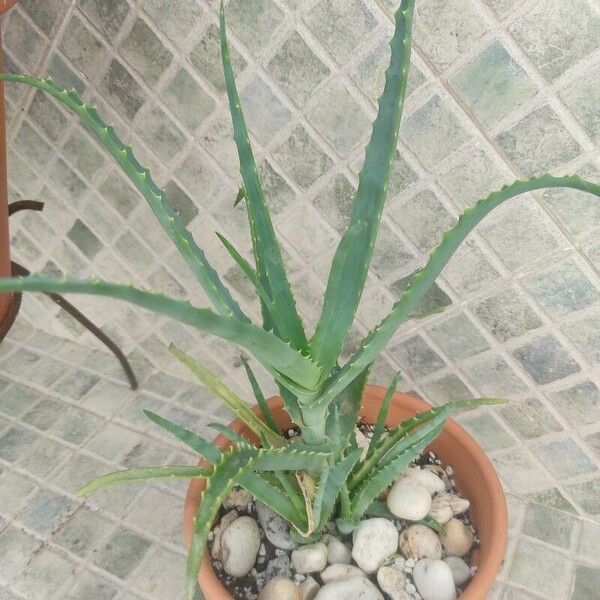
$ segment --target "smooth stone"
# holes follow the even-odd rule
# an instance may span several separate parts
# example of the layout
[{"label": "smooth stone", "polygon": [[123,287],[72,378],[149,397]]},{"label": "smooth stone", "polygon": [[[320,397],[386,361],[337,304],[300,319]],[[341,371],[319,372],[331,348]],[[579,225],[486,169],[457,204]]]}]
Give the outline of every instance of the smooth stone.
[{"label": "smooth stone", "polygon": [[350,564],[352,560],[352,557],[350,548],[340,540],[332,535],[324,535],[321,541],[327,545],[327,562],[330,564]]},{"label": "smooth stone", "polygon": [[380,588],[391,600],[410,600],[410,596],[406,589],[406,577],[402,571],[390,566],[381,566],[377,573],[377,581]]},{"label": "smooth stone", "polygon": [[474,541],[474,537],[470,528],[466,526],[463,522],[455,518],[451,518],[448,522],[444,524],[445,535],[439,535],[443,548],[447,555],[462,557],[468,553],[472,547]]},{"label": "smooth stone", "polygon": [[353,540],[352,557],[357,564],[365,573],[369,574],[374,573],[383,562],[389,557],[397,552],[398,548],[398,531],[392,521],[382,518],[373,518],[362,521],[353,533]]},{"label": "smooth stone", "polygon": [[302,600],[314,600],[314,599],[320,588],[320,586],[314,578],[313,579],[310,575],[300,584],[300,588],[303,594]]},{"label": "smooth stone", "polygon": [[323,586],[316,595],[314,600],[384,600],[383,595],[373,583],[364,577],[350,577],[350,578],[334,581]]},{"label": "smooth stone", "polygon": [[406,476],[420,483],[424,487],[426,488],[431,496],[438,493],[445,491],[445,483],[441,478],[431,471],[422,469],[418,467],[408,469]]},{"label": "smooth stone", "polygon": [[444,559],[444,561],[451,569],[454,581],[456,586],[462,586],[471,576],[471,571],[469,566],[462,558],[455,556],[449,556]]},{"label": "smooth stone", "polygon": [[424,518],[429,512],[432,500],[430,494],[426,488],[413,478],[407,477],[403,477],[395,482],[389,491],[386,500],[387,505],[392,514],[400,518],[412,521],[418,521]]},{"label": "smooth stone", "polygon": [[283,550],[293,550],[299,546],[291,539],[289,531],[289,525],[286,521],[267,506],[261,502],[256,501],[255,505],[257,513],[258,520],[267,538],[274,546]]},{"label": "smooth stone", "polygon": [[293,581],[280,577],[269,580],[259,593],[258,600],[304,600],[303,593],[299,586],[297,586]]},{"label": "smooth stone", "polygon": [[445,490],[448,491],[452,488],[452,485],[449,478],[447,473],[441,466],[437,465],[424,465],[423,469],[431,472],[438,476],[445,484]]},{"label": "smooth stone", "polygon": [[440,560],[423,559],[416,562],[413,572],[413,577],[416,588],[423,600],[456,600],[457,596],[451,569],[446,563]]},{"label": "smooth stone", "polygon": [[241,516],[228,526],[224,531],[221,538],[221,551],[220,556],[225,572],[230,575],[237,577],[241,577],[249,573],[255,564],[261,542],[260,537],[260,531],[258,525],[254,519],[248,516]]},{"label": "smooth stone", "polygon": [[399,547],[400,551],[405,558],[411,558],[415,560],[423,558],[429,558],[438,560],[442,558],[442,545],[438,536],[432,529],[424,525],[415,524],[402,531],[399,536]]},{"label": "smooth stone", "polygon": [[322,580],[325,584],[329,582],[354,576],[365,577],[365,573],[357,566],[346,564],[335,564],[330,566],[320,573],[320,575]]},{"label": "smooth stone", "polygon": [[439,523],[444,524],[449,521],[452,517],[466,512],[470,506],[470,501],[453,494],[445,492],[442,492],[437,494],[433,497],[429,515],[438,521]]},{"label": "smooth stone", "polygon": [[321,542],[302,546],[292,552],[291,557],[294,568],[297,573],[304,574],[314,572],[320,572],[324,570],[327,564],[327,547]]},{"label": "smooth stone", "polygon": [[218,525],[215,526],[212,531],[213,536],[211,550],[211,555],[215,560],[220,560],[221,552],[221,540],[223,532],[238,518],[239,514],[236,510],[232,510],[224,515]]},{"label": "smooth stone", "polygon": [[227,509],[236,508],[244,510],[247,509],[248,505],[251,504],[253,499],[251,494],[242,488],[233,488],[223,503],[224,508]]}]

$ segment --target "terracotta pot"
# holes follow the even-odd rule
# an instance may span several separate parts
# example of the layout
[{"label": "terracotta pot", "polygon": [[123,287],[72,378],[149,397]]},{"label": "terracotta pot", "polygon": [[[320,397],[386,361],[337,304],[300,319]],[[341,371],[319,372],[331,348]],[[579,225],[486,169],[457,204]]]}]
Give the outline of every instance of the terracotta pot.
[{"label": "terracotta pot", "polygon": [[0,15],[9,10],[12,6],[16,4],[18,0],[0,0]]},{"label": "terracotta pot", "polygon": [[[459,600],[484,600],[490,591],[503,560],[507,541],[507,512],[504,493],[493,467],[483,451],[470,435],[454,421],[449,420],[440,436],[430,447],[441,459],[444,464],[452,465],[455,471],[456,484],[461,493],[471,501],[470,515],[476,527],[481,540],[481,547],[473,556],[479,570]],[[412,395],[395,393],[388,415],[387,425],[392,427],[414,414],[428,409],[429,405]],[[210,557],[207,552],[200,570],[198,582],[207,600],[232,600],[231,596],[218,579],[212,568]],[[189,486],[184,509],[184,533],[185,543],[189,547],[193,529],[193,519],[197,511],[205,484],[205,480],[193,480]],[[375,422],[386,389],[376,386],[368,386],[365,392],[364,405],[360,415],[369,422]],[[284,429],[291,423],[283,408],[282,399],[274,398],[268,402],[278,426]],[[241,421],[237,420],[230,425],[231,429],[246,436],[256,444],[256,439]],[[215,439],[216,445],[223,449],[231,443],[222,434]],[[253,407],[255,414],[261,413],[258,407]]]}]

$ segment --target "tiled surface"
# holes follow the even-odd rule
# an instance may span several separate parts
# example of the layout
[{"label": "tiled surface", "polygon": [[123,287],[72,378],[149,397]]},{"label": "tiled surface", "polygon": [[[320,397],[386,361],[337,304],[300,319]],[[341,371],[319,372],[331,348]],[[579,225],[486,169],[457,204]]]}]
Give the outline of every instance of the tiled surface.
[{"label": "tiled surface", "polygon": [[[471,418],[469,425],[490,452],[511,491],[600,520],[600,250],[596,239],[600,226],[600,202],[578,192],[553,190],[511,201],[485,220],[452,259],[420,314],[445,305],[446,310],[402,327],[372,372],[374,380],[383,384],[401,367],[405,386],[433,402],[480,395],[507,396],[511,404]],[[577,172],[598,180],[598,94],[600,10],[599,0],[420,0],[417,4],[412,76],[387,206],[353,340],[377,324],[447,227],[482,195],[514,179],[549,169],[556,173]],[[55,77],[95,104],[150,168],[248,314],[259,317],[256,299],[212,232],[223,231],[249,257],[250,242],[243,206],[232,207],[240,183],[217,46],[217,2],[112,0],[109,5],[98,0],[22,0],[3,21],[7,68]],[[345,223],[382,81],[395,0],[230,0],[229,7],[232,54],[263,180],[303,315],[310,330],[318,316],[330,260]],[[37,198],[47,202],[44,214],[19,214],[12,223],[14,257],[32,270],[129,281],[206,305],[206,299],[141,199],[75,119],[40,93],[7,85],[10,198]],[[186,378],[165,347],[172,341],[196,355],[233,384],[246,389],[237,349],[190,329],[121,304],[77,296],[75,303],[99,322],[144,367]],[[58,440],[77,444],[99,425],[77,406],[54,424],[51,403],[33,424],[13,429],[0,451],[8,456],[31,445],[30,468],[45,477],[44,451],[60,463],[63,453],[60,444],[44,449],[31,444],[31,427],[45,426]],[[29,380],[43,387],[57,385],[60,394],[90,394],[100,383],[74,369],[63,375],[53,356],[36,361],[22,349],[19,358]],[[89,346],[95,342],[43,297],[27,295],[21,315],[22,322]],[[109,462],[122,450],[98,438],[95,448]],[[585,567],[575,570],[582,591],[594,585],[594,576]],[[145,395],[125,412],[135,423]],[[116,408],[108,393],[95,400],[108,410]],[[17,412],[20,405],[7,395],[6,408]],[[525,544],[517,556],[536,554]],[[512,590],[506,598],[530,597]],[[77,480],[77,473],[65,473],[65,481]],[[570,458],[556,470],[566,450]]]},{"label": "tiled surface", "polygon": [[[230,417],[202,388],[152,369],[141,370],[142,392],[129,392],[114,357],[18,323],[0,350],[0,598],[11,600],[161,600],[182,598],[185,559],[181,531],[181,517],[186,481],[161,484],[132,484],[106,489],[82,501],[74,492],[93,476],[121,468],[167,464],[193,464],[196,459],[141,416],[141,408],[151,408],[210,436],[205,423],[226,420]],[[504,566],[489,600],[524,598],[555,600],[596,600],[600,570],[600,553],[597,542],[600,526],[595,509],[600,486],[585,483],[597,460],[580,443],[570,438],[539,400],[511,403],[496,413],[483,409],[464,418],[464,425],[479,437],[502,475],[508,501],[510,523],[509,544]],[[515,432],[525,442],[531,442],[528,449],[515,445]],[[55,373],[41,383],[29,375]],[[93,382],[90,387],[72,386],[73,380]],[[589,445],[600,455],[600,441],[588,440]],[[456,390],[452,381],[445,380],[443,390]],[[563,482],[557,489],[553,477]]]}]

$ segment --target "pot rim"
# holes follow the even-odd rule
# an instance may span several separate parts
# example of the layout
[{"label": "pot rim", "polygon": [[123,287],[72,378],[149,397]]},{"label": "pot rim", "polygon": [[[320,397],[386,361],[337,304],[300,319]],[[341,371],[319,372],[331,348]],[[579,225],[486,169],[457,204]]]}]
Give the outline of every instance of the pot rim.
[{"label": "pot rim", "polygon": [[[459,600],[482,600],[491,588],[503,562],[506,549],[508,533],[508,516],[505,496],[500,482],[492,464],[483,450],[468,432],[452,419],[447,419],[442,433],[467,454],[490,499],[488,514],[492,515],[492,544],[479,554],[477,572],[461,596]],[[210,555],[206,552],[198,576],[198,584],[209,600],[233,600],[232,596],[222,584],[213,570]],[[190,544],[192,535],[193,521],[205,484],[205,479],[198,479],[190,482],[186,496],[184,508],[184,540],[187,549]],[[396,392],[392,400],[392,404],[406,409],[407,405],[411,412],[419,412],[430,409],[430,405],[415,395]],[[366,385],[364,399],[380,404],[387,390],[380,386]],[[284,409],[283,400],[276,396],[268,400],[269,408],[273,411],[280,411]],[[248,428],[237,418],[228,425],[235,433],[241,433]],[[220,433],[213,442],[220,448],[228,448],[232,442]],[[256,405],[251,408],[256,415],[262,416],[260,407]],[[208,465],[204,460],[200,464]]]}]

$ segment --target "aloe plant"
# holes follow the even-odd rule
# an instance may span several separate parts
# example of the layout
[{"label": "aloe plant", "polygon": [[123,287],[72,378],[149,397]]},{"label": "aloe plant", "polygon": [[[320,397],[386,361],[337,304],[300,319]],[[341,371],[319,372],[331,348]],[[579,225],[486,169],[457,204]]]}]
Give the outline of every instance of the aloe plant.
[{"label": "aloe plant", "polygon": [[600,187],[575,175],[559,177],[546,174],[503,187],[465,211],[431,254],[425,266],[415,274],[389,314],[369,333],[348,361],[339,365],[341,353],[363,292],[384,205],[391,164],[395,152],[410,64],[412,18],[415,0],[403,0],[395,15],[395,31],[391,41],[391,58],[352,208],[350,222],[336,250],[329,276],[322,313],[312,339],[307,336],[290,287],[254,159],[231,64],[223,6],[220,13],[220,33],[223,68],[243,184],[236,202],[246,201],[255,265],[248,263],[230,241],[219,235],[224,247],[254,287],[262,311],[262,323],[253,324],[234,299],[149,172],[92,107],[86,105],[73,90],[63,90],[49,78],[40,79],[26,75],[2,74],[0,80],[25,84],[45,91],[77,115],[85,127],[96,137],[143,196],[210,299],[213,308],[199,308],[184,302],[130,287],[97,280],[49,279],[38,276],[0,279],[0,290],[95,294],[129,302],[173,318],[245,348],[272,375],[283,397],[285,410],[301,431],[301,442],[290,443],[279,430],[247,360],[244,365],[263,416],[260,420],[240,397],[203,366],[174,347],[173,353],[260,438],[262,446],[258,449],[236,433],[218,425],[212,426],[230,439],[231,447],[223,451],[207,440],[149,411],[147,417],[198,453],[205,461],[205,467],[165,466],[116,472],[94,480],[79,492],[84,495],[110,484],[161,478],[206,478],[207,484],[196,519],[187,568],[187,594],[192,598],[209,531],[223,499],[234,485],[240,485],[288,521],[295,538],[302,543],[318,538],[327,522],[335,518],[341,531],[350,531],[365,514],[378,514],[377,496],[439,435],[447,418],[456,412],[498,402],[493,397],[458,401],[416,415],[383,435],[387,412],[399,377],[395,377],[384,399],[365,458],[357,445],[354,433],[370,366],[403,322],[407,321],[463,240],[488,213],[507,200],[527,192],[550,187],[574,188],[600,197]]}]

